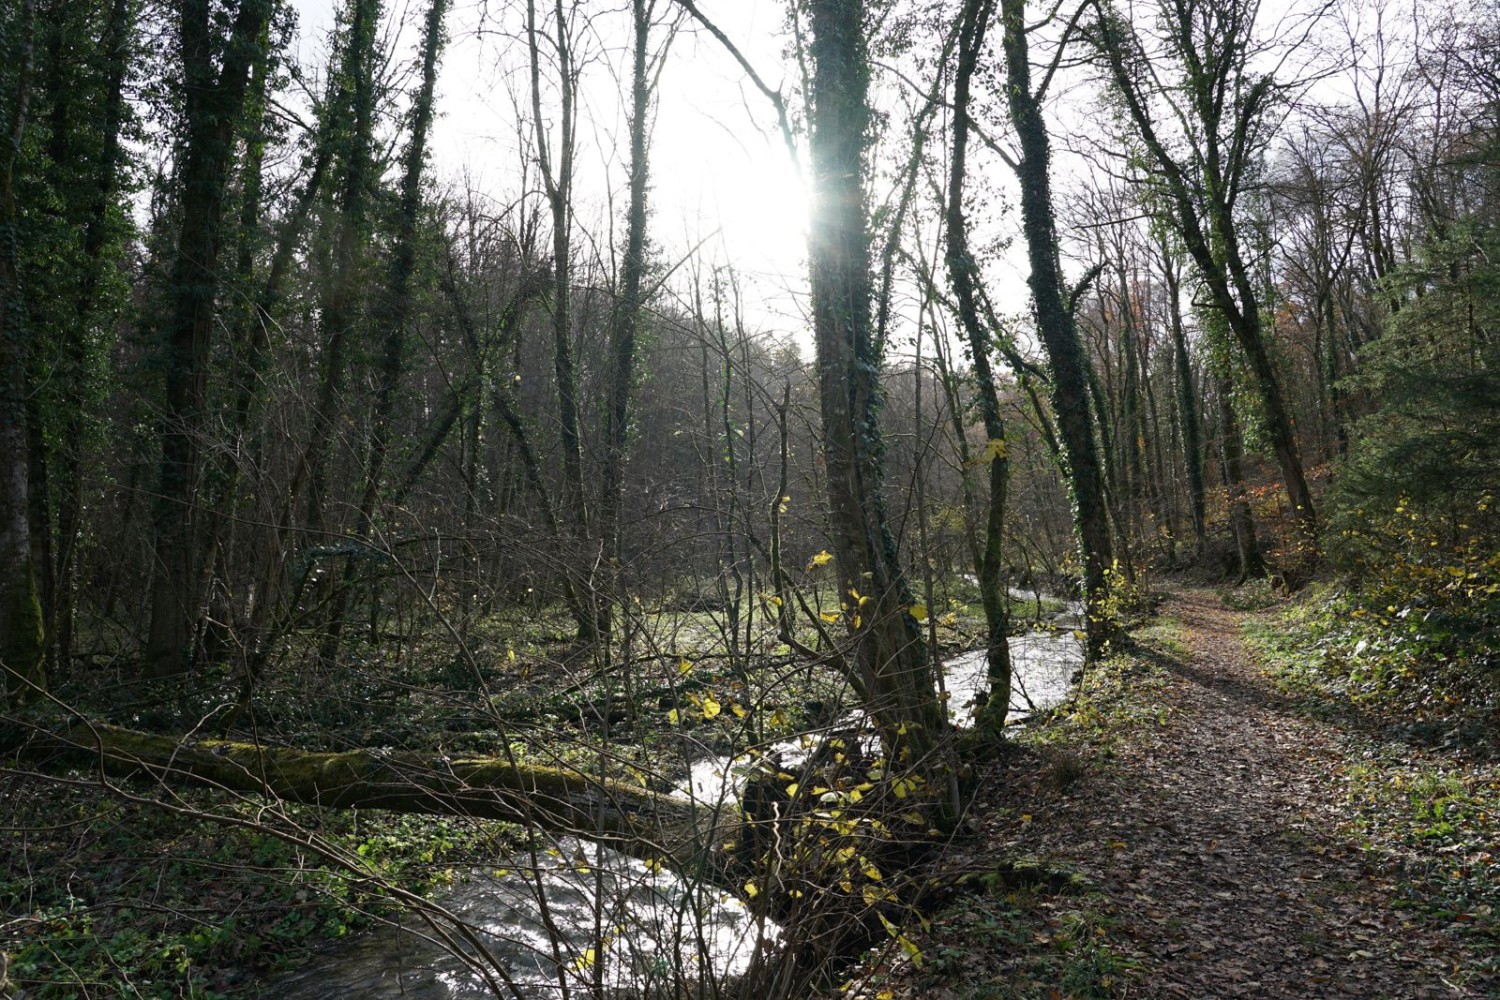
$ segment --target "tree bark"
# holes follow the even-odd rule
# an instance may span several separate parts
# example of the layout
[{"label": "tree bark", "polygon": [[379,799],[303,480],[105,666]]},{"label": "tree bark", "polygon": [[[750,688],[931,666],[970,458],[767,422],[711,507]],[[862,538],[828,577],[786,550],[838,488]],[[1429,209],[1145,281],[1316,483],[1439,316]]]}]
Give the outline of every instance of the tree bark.
[{"label": "tree bark", "polygon": [[1174,356],[1176,397],[1197,553],[1201,555],[1206,541],[1206,495],[1203,471],[1202,437],[1198,398],[1185,329],[1182,321],[1180,275],[1177,262],[1165,245],[1159,248],[1163,276],[1166,280]]},{"label": "tree bark", "polygon": [[215,43],[211,5],[207,0],[181,0],[178,8],[187,131],[182,164],[181,226],[169,284],[174,294],[164,332],[165,397],[161,431],[160,485],[153,515],[156,565],[151,591],[151,617],[144,672],[152,677],[185,673],[189,662],[192,635],[201,599],[196,586],[198,578],[197,500],[207,388],[207,366],[219,285],[218,263],[222,247],[226,192],[234,158],[235,137],[241,125],[251,66],[259,59],[273,5],[270,0],[240,0],[229,35],[222,45]]},{"label": "tree bark", "polygon": [[[851,0],[814,0],[809,4],[812,60],[811,153],[814,218],[809,237],[812,305],[832,542],[853,649],[847,661],[851,684],[876,723],[891,761],[915,768],[926,778],[935,803],[941,803],[949,785],[942,712],[917,625],[910,611],[912,600],[889,526],[883,486],[883,444],[878,417],[880,360],[872,342],[870,239],[866,216],[865,157],[869,122],[868,65],[863,28],[864,4]],[[937,810],[940,823],[952,818],[952,801]]]},{"label": "tree bark", "polygon": [[[1184,61],[1183,97],[1199,138],[1185,166],[1159,135],[1136,69],[1143,57],[1135,36],[1118,14],[1105,10],[1097,20],[1098,44],[1129,114],[1168,191],[1176,226],[1205,286],[1244,355],[1261,404],[1265,426],[1302,537],[1304,561],[1317,560],[1317,520],[1290,417],[1267,346],[1260,300],[1239,242],[1235,214],[1236,199],[1243,187],[1258,116],[1264,113],[1271,89],[1270,78],[1261,78],[1231,95],[1225,94],[1237,73],[1249,77],[1242,60],[1248,47],[1248,24],[1241,18],[1209,19],[1207,43],[1225,49],[1206,61],[1193,32],[1198,25],[1191,4],[1184,4],[1170,21],[1174,31],[1172,41]],[[1228,140],[1221,136],[1226,108],[1232,108]]]},{"label": "tree bark", "polygon": [[0,751],[14,753],[47,769],[83,765],[111,778],[155,780],[170,786],[202,786],[331,808],[373,809],[506,820],[579,836],[636,856],[656,860],[682,871],[712,871],[726,863],[721,844],[733,840],[740,814],[733,802],[718,806],[702,804],[568,768],[496,758],[436,759],[427,755],[356,750],[332,753],[220,740],[185,741],[98,723],[80,722],[71,726],[23,734],[14,726],[0,736]]},{"label": "tree bark", "polygon": [[1025,0],[1001,0],[1010,114],[1023,155],[1015,167],[1020,182],[1023,224],[1030,267],[1029,277],[1038,329],[1051,369],[1051,401],[1057,419],[1082,566],[1088,652],[1091,659],[1099,655],[1116,630],[1105,609],[1107,574],[1113,561],[1107,509],[1089,402],[1089,363],[1078,337],[1074,315],[1066,296],[1058,258],[1056,229],[1049,175],[1050,143],[1039,98],[1031,89],[1029,54],[1024,22]]},{"label": "tree bark", "polygon": [[963,202],[969,132],[970,87],[984,45],[986,29],[993,12],[993,0],[968,0],[961,15],[953,96],[953,135],[945,216],[946,265],[973,366],[978,408],[986,435],[986,448],[978,461],[988,470],[989,486],[984,538],[976,570],[987,630],[987,671],[988,695],[976,712],[976,723],[995,736],[1002,733],[1009,708],[1012,679],[1008,634],[1007,597],[1002,579],[1005,512],[1009,475],[1006,432],[990,357],[991,334],[981,321],[977,300],[978,269],[970,251]]},{"label": "tree bark", "polygon": [[17,60],[15,93],[11,95],[4,150],[0,150],[0,457],[0,544],[0,704],[25,700],[46,685],[42,610],[30,534],[25,392],[26,345],[24,303],[19,277],[19,255],[14,177],[26,126],[31,87],[30,74],[34,7],[26,0],[17,18],[21,39],[18,52],[4,55]]}]

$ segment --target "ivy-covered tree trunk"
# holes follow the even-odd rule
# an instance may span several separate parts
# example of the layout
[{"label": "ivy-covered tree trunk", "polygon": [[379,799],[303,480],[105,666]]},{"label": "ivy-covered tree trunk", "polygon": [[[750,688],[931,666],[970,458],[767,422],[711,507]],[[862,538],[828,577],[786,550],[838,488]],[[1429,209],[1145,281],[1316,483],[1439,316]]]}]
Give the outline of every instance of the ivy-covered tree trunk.
[{"label": "ivy-covered tree trunk", "polygon": [[6,85],[0,93],[5,119],[4,147],[0,151],[0,457],[0,580],[0,703],[26,699],[30,693],[45,685],[43,619],[30,535],[25,400],[26,347],[24,302],[19,279],[15,172],[25,130],[31,91],[33,8],[28,0],[14,16],[0,14],[0,52],[10,65],[0,78]]},{"label": "ivy-covered tree trunk", "polygon": [[[607,594],[608,603],[624,605],[618,584],[623,558],[619,524],[623,495],[623,482],[636,373],[637,340],[643,311],[643,289],[647,260],[648,179],[649,172],[648,123],[651,95],[648,46],[651,24],[651,5],[644,0],[632,0],[632,59],[628,206],[624,251],[611,321],[609,375],[598,526],[610,578],[616,581]],[[608,638],[612,632],[608,604],[600,616]]]},{"label": "ivy-covered tree trunk", "polygon": [[[364,543],[376,533],[380,495],[393,430],[392,423],[401,382],[408,330],[411,320],[417,266],[418,232],[422,202],[422,179],[427,153],[427,141],[434,115],[434,97],[439,59],[444,40],[444,22],[449,0],[432,0],[427,14],[421,52],[422,79],[412,110],[412,127],[404,157],[394,248],[377,323],[384,328],[370,439],[355,534]],[[343,585],[334,605],[339,614],[330,625],[337,630],[357,574],[355,560],[346,562]]]},{"label": "ivy-covered tree trunk", "polygon": [[1266,116],[1275,84],[1271,76],[1255,75],[1246,64],[1255,7],[1240,0],[1187,0],[1161,22],[1169,28],[1168,44],[1181,61],[1174,110],[1191,136],[1184,151],[1175,150],[1158,130],[1152,100],[1167,91],[1158,71],[1145,72],[1146,57],[1129,22],[1116,11],[1102,6],[1096,22],[1096,44],[1110,70],[1111,79],[1167,193],[1172,220],[1210,298],[1242,352],[1260,404],[1265,433],[1275,455],[1302,540],[1301,562],[1317,561],[1317,518],[1281,383],[1270,355],[1260,294],[1240,238],[1236,209],[1239,197],[1250,184],[1255,151],[1263,144],[1261,117]]},{"label": "ivy-covered tree trunk", "polygon": [[1259,545],[1254,521],[1249,506],[1243,470],[1243,445],[1240,427],[1233,406],[1233,384],[1229,376],[1217,375],[1215,383],[1221,435],[1221,472],[1227,495],[1228,515],[1238,561],[1237,585],[1249,578],[1264,576],[1265,564]]},{"label": "ivy-covered tree trunk", "polygon": [[953,107],[953,135],[945,216],[946,266],[972,363],[978,409],[985,430],[986,448],[979,458],[989,477],[984,536],[976,570],[987,630],[986,644],[988,696],[976,714],[979,724],[994,735],[1002,732],[1009,709],[1012,679],[1008,634],[1007,596],[1002,575],[1004,521],[1009,475],[1006,432],[990,357],[992,333],[982,322],[977,300],[978,269],[970,251],[963,203],[970,121],[970,91],[994,5],[992,0],[967,0],[961,17],[954,82]]},{"label": "ivy-covered tree trunk", "polygon": [[1039,95],[1032,91],[1028,45],[1024,25],[1025,0],[1001,0],[1010,115],[1022,151],[1016,170],[1020,184],[1022,215],[1030,269],[1028,282],[1032,292],[1038,333],[1048,358],[1051,377],[1051,403],[1056,416],[1081,558],[1089,657],[1097,657],[1116,630],[1106,611],[1107,573],[1113,562],[1108,516],[1089,398],[1089,362],[1082,348],[1060,269],[1049,171],[1050,144]]},{"label": "ivy-covered tree trunk", "polygon": [[880,360],[872,340],[872,282],[865,185],[869,71],[863,29],[864,5],[856,0],[813,0],[809,3],[812,59],[811,156],[814,214],[809,237],[812,304],[832,540],[846,620],[854,640],[848,668],[852,685],[879,728],[888,753],[898,765],[916,767],[933,784],[933,796],[941,801],[946,792],[943,716],[917,624],[911,613],[912,601],[889,526],[883,486],[879,372]]},{"label": "ivy-covered tree trunk", "polygon": [[65,341],[66,361],[75,398],[63,415],[57,454],[62,458],[56,471],[56,504],[55,589],[49,615],[54,633],[52,640],[57,662],[66,666],[71,660],[75,611],[78,541],[83,531],[85,508],[83,489],[86,442],[93,417],[84,401],[97,391],[89,375],[103,352],[90,343],[90,330],[107,325],[109,304],[118,305],[118,299],[108,299],[104,294],[111,244],[116,238],[112,221],[122,174],[121,136],[128,114],[125,89],[132,49],[132,7],[127,0],[111,0],[108,17],[99,45],[104,77],[99,153],[92,169],[94,187],[88,192],[83,237],[83,259],[74,302],[74,327]]},{"label": "ivy-covered tree trunk", "polygon": [[362,316],[362,281],[369,240],[369,207],[376,179],[373,147],[377,96],[375,78],[376,48],[380,7],[379,0],[350,0],[348,35],[341,68],[348,107],[333,109],[335,154],[341,164],[331,276],[320,297],[321,345],[319,382],[306,458],[308,528],[317,535],[326,529],[329,450],[338,439],[339,413],[343,409],[351,339]]},{"label": "ivy-covered tree trunk", "polygon": [[1197,553],[1201,555],[1206,541],[1206,500],[1203,468],[1202,437],[1198,398],[1180,302],[1181,286],[1179,264],[1168,247],[1161,245],[1159,249],[1163,275],[1166,281],[1174,360],[1174,382],[1192,519]]},{"label": "ivy-covered tree trunk", "polygon": [[154,511],[155,565],[151,594],[151,619],[144,672],[152,677],[185,673],[202,596],[197,592],[199,543],[197,521],[201,444],[207,398],[208,355],[214,325],[227,190],[244,113],[251,67],[259,59],[274,0],[240,0],[227,37],[216,35],[213,5],[205,0],[180,0],[177,10],[184,81],[185,138],[181,169],[180,227],[170,278],[172,297],[164,324],[161,354],[165,375],[159,489]]}]

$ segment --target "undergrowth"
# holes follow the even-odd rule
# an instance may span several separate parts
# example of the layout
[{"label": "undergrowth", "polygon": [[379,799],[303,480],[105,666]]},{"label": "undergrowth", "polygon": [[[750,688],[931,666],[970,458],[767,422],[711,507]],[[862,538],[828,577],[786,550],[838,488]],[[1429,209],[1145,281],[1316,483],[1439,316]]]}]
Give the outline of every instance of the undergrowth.
[{"label": "undergrowth", "polygon": [[1369,594],[1324,593],[1289,607],[1271,618],[1246,622],[1245,631],[1253,649],[1284,689],[1295,696],[1308,714],[1340,723],[1343,757],[1338,778],[1343,788],[1347,834],[1373,856],[1386,859],[1402,876],[1402,903],[1491,957],[1485,974],[1500,973],[1500,840],[1500,748],[1495,727],[1497,694],[1482,657],[1444,653],[1465,629],[1429,623],[1406,628],[1395,625],[1413,616],[1392,605],[1372,609]]}]

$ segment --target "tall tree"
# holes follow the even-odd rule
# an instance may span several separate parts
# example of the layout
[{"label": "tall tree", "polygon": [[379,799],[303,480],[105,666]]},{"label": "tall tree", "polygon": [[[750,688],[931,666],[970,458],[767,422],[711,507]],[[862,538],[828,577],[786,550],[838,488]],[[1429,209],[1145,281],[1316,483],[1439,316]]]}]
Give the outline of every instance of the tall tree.
[{"label": "tall tree", "polygon": [[1158,236],[1154,249],[1165,285],[1172,343],[1174,384],[1193,527],[1197,553],[1202,554],[1206,539],[1206,502],[1202,458],[1200,406],[1182,311],[1182,297],[1181,264],[1165,236]]},{"label": "tall tree", "polygon": [[[921,769],[934,783],[945,771],[943,717],[887,513],[882,464],[880,361],[872,336],[872,276],[866,193],[866,156],[870,125],[869,70],[863,3],[856,0],[808,0],[811,71],[810,152],[814,212],[808,243],[816,359],[833,552],[853,645],[847,666],[850,682],[876,722],[892,759]],[[947,778],[943,777],[932,793],[945,796]]]},{"label": "tall tree", "polygon": [[1089,395],[1090,366],[1078,336],[1073,305],[1060,268],[1050,172],[1050,141],[1041,105],[1051,73],[1033,90],[1024,0],[1001,0],[1009,112],[1022,154],[1014,167],[1020,184],[1022,214],[1037,331],[1047,355],[1051,377],[1051,396],[1071,498],[1080,553],[1087,618],[1086,631],[1090,657],[1098,655],[1115,631],[1105,609],[1107,574],[1113,562],[1108,516]]},{"label": "tall tree", "polygon": [[[88,405],[100,395],[98,373],[109,341],[105,334],[122,297],[121,283],[110,276],[120,239],[117,200],[127,166],[122,139],[130,120],[125,87],[132,55],[133,5],[126,0],[110,0],[96,47],[90,48],[90,78],[82,88],[69,79],[52,93],[52,167],[82,159],[83,183],[75,185],[65,173],[57,186],[65,190],[65,223],[81,230],[81,255],[75,270],[59,354],[62,359],[58,412],[52,478],[55,500],[52,593],[47,615],[56,662],[66,665],[71,658],[79,540],[84,530],[84,483],[87,440],[98,418]],[[58,37],[53,61],[65,67],[77,60],[76,38]],[[69,101],[97,100],[97,116],[90,116],[87,125],[70,120]],[[62,36],[62,27],[89,5],[61,4],[67,12],[52,29]],[[86,38],[94,26],[86,17],[80,27]],[[80,133],[89,133],[87,145],[77,141]]]},{"label": "tall tree", "polygon": [[[590,599],[593,558],[587,550],[590,526],[583,475],[583,451],[579,404],[578,367],[573,344],[573,284],[572,235],[579,65],[575,59],[573,16],[560,0],[553,3],[553,36],[545,36],[537,15],[537,0],[527,0],[526,38],[528,47],[535,154],[551,216],[553,285],[551,295],[553,361],[563,462],[562,508],[567,522],[559,522],[566,534],[557,540],[565,548],[564,571],[574,577],[567,589],[577,597],[572,602],[580,639],[593,639],[601,629],[599,610]],[[559,125],[550,139],[543,114],[542,47],[544,40],[552,46],[558,76]]]},{"label": "tall tree", "polygon": [[970,119],[971,87],[985,44],[986,31],[994,10],[993,0],[966,0],[961,16],[954,76],[952,140],[945,214],[946,264],[958,314],[969,350],[976,387],[976,400],[987,442],[980,459],[988,470],[989,486],[983,543],[979,553],[977,575],[987,628],[988,698],[977,714],[980,724],[993,733],[1002,732],[1009,709],[1012,679],[1008,636],[1007,596],[1002,578],[1005,511],[1009,472],[1006,435],[990,353],[992,339],[998,332],[987,329],[980,315],[977,265],[970,250],[964,203],[968,143],[972,126]]},{"label": "tall tree", "polygon": [[637,342],[644,311],[644,287],[648,261],[649,119],[653,81],[649,43],[655,4],[646,0],[632,0],[631,95],[629,127],[629,178],[626,229],[615,300],[611,314],[610,347],[598,529],[607,561],[617,570],[622,560],[619,519],[636,371]]},{"label": "tall tree", "polygon": [[180,0],[176,6],[184,130],[180,167],[179,228],[170,271],[170,297],[163,320],[162,359],[165,381],[159,486],[154,512],[155,556],[145,674],[156,676],[180,674],[188,668],[193,630],[202,596],[198,591],[197,501],[207,389],[208,360],[220,283],[219,260],[224,241],[226,195],[235,159],[236,140],[241,133],[252,66],[264,57],[274,0],[239,0],[226,24],[211,0]]},{"label": "tall tree", "polygon": [[[330,451],[339,438],[339,414],[344,408],[350,355],[365,316],[365,268],[370,240],[371,210],[377,179],[374,140],[378,97],[377,50],[381,0],[349,0],[348,24],[341,63],[338,96],[348,102],[330,110],[334,123],[332,135],[340,168],[330,276],[320,295],[320,328],[319,376],[311,431],[302,464],[306,478],[307,527],[315,537],[327,530],[327,482]],[[314,537],[313,544],[322,544],[322,539]]]},{"label": "tall tree", "polygon": [[6,129],[0,154],[0,456],[0,558],[0,698],[25,699],[33,689],[45,685],[43,619],[30,534],[25,398],[26,341],[24,300],[20,283],[15,178],[31,100],[34,6],[27,0],[17,12],[0,14],[0,51],[5,53],[7,66],[0,78]]},{"label": "tall tree", "polygon": [[[1315,511],[1284,393],[1269,348],[1260,290],[1241,231],[1241,199],[1250,185],[1268,132],[1267,112],[1279,89],[1275,77],[1254,72],[1256,0],[1162,0],[1158,17],[1175,82],[1168,84],[1159,59],[1146,52],[1128,19],[1108,5],[1101,5],[1095,23],[1095,42],[1115,88],[1166,191],[1172,222],[1210,297],[1243,354],[1260,404],[1266,433],[1277,460],[1308,559],[1315,558],[1317,542]],[[1166,117],[1181,123],[1181,134],[1175,143],[1159,122],[1161,101],[1170,107]]]},{"label": "tall tree", "polygon": [[[411,111],[411,130],[404,156],[392,255],[376,323],[384,328],[363,486],[355,529],[356,538],[366,543],[375,535],[379,502],[392,435],[396,400],[400,386],[412,313],[416,277],[423,174],[426,162],[428,138],[433,119],[438,65],[443,42],[448,0],[432,0],[426,18],[420,57],[421,81]],[[351,559],[346,563],[345,584],[335,599],[335,612],[330,623],[329,642],[336,642],[357,563]]]}]

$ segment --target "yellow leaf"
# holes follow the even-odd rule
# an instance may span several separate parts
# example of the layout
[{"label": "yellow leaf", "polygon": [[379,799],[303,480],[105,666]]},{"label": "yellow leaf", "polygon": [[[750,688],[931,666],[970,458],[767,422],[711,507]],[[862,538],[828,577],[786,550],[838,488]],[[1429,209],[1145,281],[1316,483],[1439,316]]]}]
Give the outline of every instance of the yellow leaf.
[{"label": "yellow leaf", "polygon": [[664,867],[661,861],[657,859],[647,858],[643,862],[648,872],[655,874],[660,872]]},{"label": "yellow leaf", "polygon": [[583,971],[589,969],[594,965],[597,958],[596,952],[594,948],[589,948],[574,960],[572,968],[576,971]]},{"label": "yellow leaf", "polygon": [[794,782],[787,785],[786,792],[788,798],[794,798],[800,787],[798,783]]},{"label": "yellow leaf", "polygon": [[691,672],[694,668],[694,666],[687,658],[680,661],[678,666],[679,676],[685,676]]},{"label": "yellow leaf", "polygon": [[748,898],[753,899],[758,895],[759,891],[758,887],[754,881],[747,881],[744,885],[744,890]]},{"label": "yellow leaf", "polygon": [[517,658],[514,649],[507,649],[507,660],[511,663],[515,663]]},{"label": "yellow leaf", "polygon": [[668,720],[671,725],[678,725],[680,721],[680,714],[678,710],[674,708],[668,712]]},{"label": "yellow leaf", "polygon": [[836,612],[824,612],[820,614],[820,618],[824,621],[830,623],[836,623],[839,619],[840,615]]},{"label": "yellow leaf", "polygon": [[920,622],[926,621],[928,617],[928,609],[926,605],[918,602],[911,607],[910,612],[913,618]]},{"label": "yellow leaf", "polygon": [[731,710],[736,717],[741,718],[745,718],[748,714],[747,710],[737,702],[732,702],[730,706]]},{"label": "yellow leaf", "polygon": [[871,881],[881,881],[883,877],[882,874],[875,865],[866,859],[862,859],[863,863],[861,870],[862,874]]},{"label": "yellow leaf", "polygon": [[833,555],[826,550],[822,550],[811,558],[807,568],[810,570],[827,564],[833,560]]},{"label": "yellow leaf", "polygon": [[722,707],[719,702],[714,699],[712,695],[705,697],[702,703],[703,714],[705,719],[713,719],[719,715]]}]

